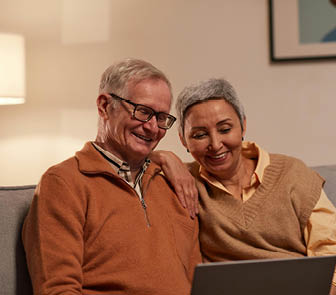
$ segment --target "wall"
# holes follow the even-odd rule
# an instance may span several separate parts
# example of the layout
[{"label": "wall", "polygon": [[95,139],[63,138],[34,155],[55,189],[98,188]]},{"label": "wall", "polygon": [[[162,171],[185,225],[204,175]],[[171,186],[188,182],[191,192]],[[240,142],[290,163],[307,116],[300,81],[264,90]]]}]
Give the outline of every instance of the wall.
[{"label": "wall", "polygon": [[[97,117],[95,103],[100,75],[113,61],[126,57],[136,57],[146,59],[167,73],[173,83],[175,96],[189,83],[210,77],[224,76],[234,85],[244,104],[247,115],[247,139],[256,141],[269,151],[284,153],[301,158],[309,165],[335,164],[336,138],[334,128],[336,121],[335,111],[336,107],[335,93],[336,61],[270,64],[269,57],[267,0],[169,0],[99,0],[93,1],[79,0],[1,0],[0,19],[0,31],[23,33],[26,38],[27,62],[27,103],[19,106],[0,106],[0,185],[32,184],[37,182],[40,176],[49,166],[70,156],[87,141],[95,138]],[[180,143],[175,128],[172,128],[160,144],[159,148],[173,150],[185,160],[191,160]]]}]

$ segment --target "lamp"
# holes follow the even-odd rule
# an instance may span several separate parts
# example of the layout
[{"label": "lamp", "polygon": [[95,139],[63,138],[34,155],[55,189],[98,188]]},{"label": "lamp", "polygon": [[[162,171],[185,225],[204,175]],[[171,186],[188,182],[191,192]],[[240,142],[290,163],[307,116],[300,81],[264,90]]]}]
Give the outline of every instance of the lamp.
[{"label": "lamp", "polygon": [[24,40],[23,36],[15,34],[0,33],[0,105],[13,104],[20,104],[25,102],[25,63]]}]

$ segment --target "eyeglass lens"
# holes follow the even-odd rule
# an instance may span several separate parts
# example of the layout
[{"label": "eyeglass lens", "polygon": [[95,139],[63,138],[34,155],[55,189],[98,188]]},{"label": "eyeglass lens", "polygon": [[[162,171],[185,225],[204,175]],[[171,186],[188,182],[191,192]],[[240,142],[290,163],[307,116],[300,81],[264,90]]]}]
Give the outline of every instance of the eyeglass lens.
[{"label": "eyeglass lens", "polygon": [[169,114],[161,112],[156,112],[152,109],[149,107],[140,104],[136,104],[113,93],[109,93],[111,96],[115,98],[125,102],[132,105],[134,108],[133,114],[134,118],[140,121],[145,122],[149,121],[152,117],[154,115],[156,116],[158,127],[162,128],[163,129],[169,129],[174,123],[176,119],[175,117]]},{"label": "eyeglass lens", "polygon": [[173,117],[168,114],[164,113],[155,113],[151,108],[141,105],[137,105],[134,110],[134,117],[139,120],[145,122],[150,120],[154,114],[156,115],[157,123],[160,128],[164,128],[167,129],[171,127],[173,122],[175,121]]}]

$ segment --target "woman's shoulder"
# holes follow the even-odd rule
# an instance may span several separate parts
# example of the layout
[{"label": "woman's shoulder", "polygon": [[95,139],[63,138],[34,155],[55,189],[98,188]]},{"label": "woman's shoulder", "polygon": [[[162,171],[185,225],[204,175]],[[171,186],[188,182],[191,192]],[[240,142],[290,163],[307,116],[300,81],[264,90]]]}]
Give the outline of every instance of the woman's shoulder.
[{"label": "woman's shoulder", "polygon": [[301,159],[288,155],[282,154],[270,153],[270,160],[271,164],[281,163],[292,166],[293,165],[297,165],[303,168],[303,167],[308,168],[306,164]]},{"label": "woman's shoulder", "polygon": [[270,154],[270,162],[272,166],[278,168],[283,172],[301,177],[308,177],[308,175],[311,177],[315,177],[317,174],[314,170],[306,165],[304,161],[298,158],[292,156],[281,154]]}]

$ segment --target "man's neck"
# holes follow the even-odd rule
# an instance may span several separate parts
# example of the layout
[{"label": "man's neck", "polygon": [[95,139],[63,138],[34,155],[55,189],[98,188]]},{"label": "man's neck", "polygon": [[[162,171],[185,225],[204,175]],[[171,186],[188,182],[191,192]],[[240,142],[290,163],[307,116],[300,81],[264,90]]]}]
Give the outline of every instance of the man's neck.
[{"label": "man's neck", "polygon": [[121,165],[122,162],[127,164],[129,166],[131,174],[132,180],[135,181],[136,177],[141,170],[144,164],[146,159],[144,159],[140,161],[132,161],[129,159],[124,159],[127,157],[124,157],[122,153],[119,153],[111,149],[106,143],[97,140],[93,142],[101,148],[106,155],[107,157],[111,156],[117,160],[119,160],[117,162]]}]

